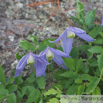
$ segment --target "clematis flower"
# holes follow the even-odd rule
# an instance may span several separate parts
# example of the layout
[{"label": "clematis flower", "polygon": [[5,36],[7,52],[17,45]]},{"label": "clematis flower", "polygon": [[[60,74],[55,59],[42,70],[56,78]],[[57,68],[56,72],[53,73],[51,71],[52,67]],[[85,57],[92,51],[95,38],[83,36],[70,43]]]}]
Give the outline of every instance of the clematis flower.
[{"label": "clematis flower", "polygon": [[50,64],[48,62],[43,59],[39,56],[36,55],[30,52],[31,53],[29,53],[22,57],[16,67],[16,71],[17,70],[15,74],[15,77],[19,76],[20,74],[23,70],[27,63],[28,64],[33,64],[34,67],[36,71],[36,77],[38,77],[42,75],[45,76],[45,71],[46,67],[45,69],[46,65]]},{"label": "clematis flower", "polygon": [[48,46],[48,47],[39,54],[39,56],[43,57],[43,59],[47,61],[50,60],[54,60],[54,62],[58,64],[60,66],[65,69],[69,69],[65,66],[63,59],[60,57],[65,57],[70,58],[70,56],[69,56],[65,53],[61,52],[63,51],[57,50],[55,49]]},{"label": "clematis flower", "polygon": [[103,17],[102,20],[101,26],[103,26]]},{"label": "clematis flower", "polygon": [[82,30],[82,29],[75,27],[67,27],[65,31],[54,41],[48,41],[52,43],[57,42],[61,39],[62,39],[62,46],[65,53],[69,55],[72,48],[72,45],[73,39],[75,36],[76,35],[83,39],[84,40],[89,41],[87,42],[92,42],[96,39],[94,39],[85,33],[87,32]]}]

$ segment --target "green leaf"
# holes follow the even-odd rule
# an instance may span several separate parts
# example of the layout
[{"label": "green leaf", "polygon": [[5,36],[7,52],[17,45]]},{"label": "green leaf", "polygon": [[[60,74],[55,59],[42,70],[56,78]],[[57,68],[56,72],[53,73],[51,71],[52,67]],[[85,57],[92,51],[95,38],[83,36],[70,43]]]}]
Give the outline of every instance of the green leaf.
[{"label": "green leaf", "polygon": [[92,43],[99,44],[103,44],[103,38],[98,38]]},{"label": "green leaf", "polygon": [[84,19],[84,7],[82,3],[81,2],[77,2],[76,11],[77,9],[77,16],[79,20],[83,23]]},{"label": "green leaf", "polygon": [[0,95],[0,103],[2,103],[2,102],[6,96],[7,95]]},{"label": "green leaf", "polygon": [[77,47],[73,47],[73,48],[70,53],[70,56],[73,58],[78,58],[79,54],[79,49]]},{"label": "green leaf", "polygon": [[4,88],[0,88],[0,103],[8,94],[8,90]]},{"label": "green leaf", "polygon": [[36,78],[36,82],[37,82],[40,89],[44,89],[46,84],[45,77],[43,76],[39,76],[41,77]]},{"label": "green leaf", "polygon": [[39,43],[37,37],[32,35],[29,35],[29,39],[37,46]]},{"label": "green leaf", "polygon": [[11,84],[14,82],[14,76],[11,76],[7,81],[6,85]]},{"label": "green leaf", "polygon": [[89,68],[90,67],[86,66],[81,69],[83,73],[88,73],[89,72]]},{"label": "green leaf", "polygon": [[19,51],[16,55],[16,59],[20,60],[22,58],[19,54]]},{"label": "green leaf", "polygon": [[93,25],[95,17],[95,10],[90,10],[92,11],[87,12],[85,19],[85,23],[88,27],[89,26]]},{"label": "green leaf", "polygon": [[52,89],[50,89],[45,93],[44,94],[45,96],[50,95],[55,95],[59,93],[55,90],[51,88]]},{"label": "green leaf", "polygon": [[32,103],[36,101],[36,100],[40,95],[40,91],[37,89],[36,89],[32,91],[27,100],[26,103]]},{"label": "green leaf", "polygon": [[86,90],[86,94],[88,94],[92,93],[97,86],[98,84],[99,78],[95,77],[94,77],[90,79],[90,83],[86,86],[88,87]]},{"label": "green leaf", "polygon": [[73,83],[70,87],[67,92],[67,95],[75,95],[77,93],[79,85],[75,83]]},{"label": "green leaf", "polygon": [[23,78],[22,80],[21,76],[19,76],[15,78],[15,79],[16,84],[20,85],[19,84],[23,83]]},{"label": "green leaf", "polygon": [[0,81],[3,85],[4,84],[6,83],[6,79],[5,74],[1,66],[0,67]]},{"label": "green leaf", "polygon": [[8,95],[7,99],[7,103],[16,103],[16,97],[14,93],[12,93]]},{"label": "green leaf", "polygon": [[47,40],[53,41],[55,39],[47,39],[45,40],[41,43],[40,44],[38,50],[43,51],[47,46],[48,45],[50,47],[54,47],[55,43],[51,43]]},{"label": "green leaf", "polygon": [[62,57],[66,66],[67,67],[71,70],[75,70],[75,63],[72,57],[70,58],[66,58]]},{"label": "green leaf", "polygon": [[82,95],[84,91],[85,87],[84,85],[80,85],[78,88],[78,92],[77,95]]},{"label": "green leaf", "polygon": [[90,31],[88,35],[92,37],[93,38],[95,38],[103,29],[103,27],[96,27]]},{"label": "green leaf", "polygon": [[24,86],[21,91],[22,98],[25,93],[26,91],[26,88],[28,87]]},{"label": "green leaf", "polygon": [[98,61],[97,59],[99,69],[101,73],[103,66],[103,54],[99,54],[101,55],[97,55]]},{"label": "green leaf", "polygon": [[84,65],[82,61],[82,58],[80,58],[76,63],[76,71],[78,72]]},{"label": "green leaf", "polygon": [[101,95],[101,91],[99,87],[96,87],[92,93],[92,95]]},{"label": "green leaf", "polygon": [[103,50],[101,46],[94,46],[91,48],[87,50],[91,52],[94,53],[102,53]]},{"label": "green leaf", "polygon": [[57,98],[53,98],[49,100],[50,101],[46,103],[59,103],[58,99]]},{"label": "green leaf", "polygon": [[[32,86],[27,86],[26,91],[27,96],[29,96],[33,90],[34,90],[36,89]],[[24,92],[24,91],[23,90],[23,92]]]},{"label": "green leaf", "polygon": [[66,78],[70,77],[73,78],[71,77],[75,77],[79,75],[77,73],[70,70],[67,71],[59,75],[65,77],[68,77]]},{"label": "green leaf", "polygon": [[17,90],[17,102],[20,102],[22,99],[22,95],[19,90],[18,92]]},{"label": "green leaf", "polygon": [[29,84],[34,82],[36,79],[34,72],[26,79],[26,82],[25,80],[26,85],[30,85]]},{"label": "green leaf", "polygon": [[6,89],[8,89],[9,93],[13,92],[17,90],[17,85],[11,84],[10,84],[6,86]]},{"label": "green leaf", "polygon": [[29,42],[25,40],[21,39],[23,40],[20,40],[20,47],[21,47],[26,50],[36,51],[35,50],[35,49],[33,45]]}]

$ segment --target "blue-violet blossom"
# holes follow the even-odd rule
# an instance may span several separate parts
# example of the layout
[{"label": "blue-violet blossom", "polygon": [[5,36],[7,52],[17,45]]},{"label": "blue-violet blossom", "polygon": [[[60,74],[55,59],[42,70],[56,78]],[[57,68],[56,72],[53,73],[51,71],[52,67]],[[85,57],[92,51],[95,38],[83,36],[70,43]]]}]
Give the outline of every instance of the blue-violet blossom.
[{"label": "blue-violet blossom", "polygon": [[65,69],[69,69],[65,66],[63,59],[60,57],[65,57],[70,58],[70,56],[69,56],[65,53],[59,50],[57,50],[48,46],[48,47],[39,54],[39,56],[43,57],[44,60],[49,61],[47,60],[52,60],[52,58],[55,62],[56,63],[60,66]]},{"label": "blue-violet blossom", "polygon": [[50,41],[51,43],[58,42],[61,38],[62,40],[62,46],[65,53],[69,55],[72,48],[72,45],[73,39],[75,36],[76,35],[85,40],[89,42],[92,42],[96,39],[94,39],[85,33],[87,32],[79,28],[75,27],[69,27],[71,26],[67,27],[65,31],[54,41]]},{"label": "blue-violet blossom", "polygon": [[34,68],[33,69],[35,68],[36,72],[36,77],[38,77],[42,75],[45,76],[45,69],[46,65],[50,64],[49,63],[43,59],[41,57],[30,52],[31,53],[29,53],[22,57],[16,67],[16,71],[17,70],[15,74],[15,77],[19,76],[22,71],[26,65],[27,64],[33,64]]},{"label": "blue-violet blossom", "polygon": [[103,26],[103,17],[102,20],[101,26]]}]

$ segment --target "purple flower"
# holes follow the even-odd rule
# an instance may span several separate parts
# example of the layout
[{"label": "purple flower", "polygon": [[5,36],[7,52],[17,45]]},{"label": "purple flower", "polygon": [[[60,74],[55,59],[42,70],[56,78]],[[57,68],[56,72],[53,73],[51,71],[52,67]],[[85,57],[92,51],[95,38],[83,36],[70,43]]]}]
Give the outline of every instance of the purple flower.
[{"label": "purple flower", "polygon": [[101,26],[103,26],[103,17],[102,20]]},{"label": "purple flower", "polygon": [[36,55],[32,53],[29,53],[27,54],[21,58],[19,62],[16,67],[16,71],[17,70],[15,74],[15,77],[19,76],[22,71],[26,65],[27,64],[33,64],[34,67],[36,71],[36,77],[38,77],[42,75],[45,76],[45,71],[46,67],[45,69],[46,65],[50,64],[48,62],[43,59],[39,56]]},{"label": "purple flower", "polygon": [[58,42],[61,38],[62,40],[62,46],[65,53],[69,55],[72,48],[72,45],[73,39],[75,36],[76,35],[85,40],[89,42],[92,42],[96,39],[94,39],[85,33],[87,32],[82,30],[82,29],[75,27],[67,27],[65,31],[59,36],[61,37],[59,37],[54,41],[50,41],[51,43]]},{"label": "purple flower", "polygon": [[50,47],[47,47],[46,49],[39,54],[39,56],[43,57],[44,60],[48,61],[50,59],[51,60],[52,58],[55,62],[56,63],[63,68],[68,69],[65,65],[63,59],[60,57],[65,57],[70,58],[70,56],[69,56],[65,53],[62,52],[62,51],[54,49]]}]

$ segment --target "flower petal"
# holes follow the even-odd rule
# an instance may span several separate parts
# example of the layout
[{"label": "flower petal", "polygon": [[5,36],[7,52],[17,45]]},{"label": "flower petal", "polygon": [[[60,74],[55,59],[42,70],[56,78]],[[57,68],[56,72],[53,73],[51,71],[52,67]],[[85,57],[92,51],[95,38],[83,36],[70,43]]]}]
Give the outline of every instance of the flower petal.
[{"label": "flower petal", "polygon": [[41,52],[40,51],[39,57],[41,57],[45,55],[48,49],[48,47],[45,49]]},{"label": "flower petal", "polygon": [[37,63],[33,65],[36,65],[36,69],[35,67],[36,71],[36,77],[38,77],[42,75],[44,75],[44,73],[46,69],[46,64],[42,63],[41,61],[37,60]]},{"label": "flower petal", "polygon": [[51,51],[55,54],[59,56],[66,57],[70,58],[70,56],[63,52],[59,50],[57,50],[53,48],[49,47]]},{"label": "flower petal", "polygon": [[103,26],[103,17],[102,20],[101,26]]},{"label": "flower petal", "polygon": [[79,28],[75,27],[69,27],[66,29],[68,29],[76,34],[82,34],[87,32]]},{"label": "flower petal", "polygon": [[65,66],[63,59],[62,60],[61,56],[54,54],[54,56],[53,60],[60,66],[65,69],[69,69]]},{"label": "flower petal", "polygon": [[63,38],[64,35],[66,35],[66,31],[68,30],[65,30],[56,40],[52,41],[49,40],[50,43],[58,42],[59,40]]},{"label": "flower petal", "polygon": [[67,35],[65,35],[62,40],[62,44],[63,50],[68,56],[70,54],[72,47],[73,38],[67,38]]},{"label": "flower petal", "polygon": [[27,64],[27,60],[29,56],[29,54],[26,55],[22,57],[17,65],[16,70],[17,70],[15,74],[15,77],[19,76],[22,71],[26,65]]}]

